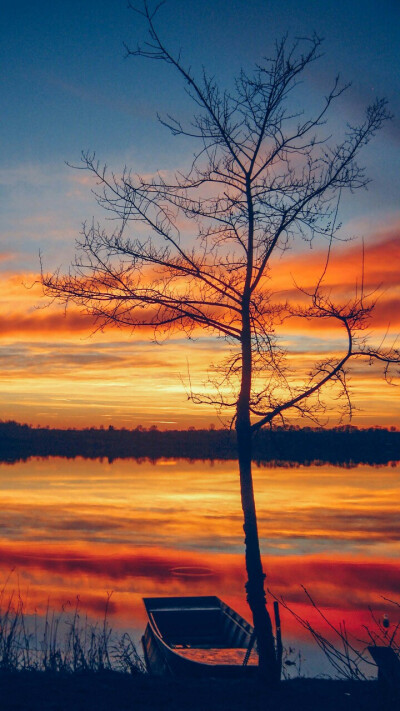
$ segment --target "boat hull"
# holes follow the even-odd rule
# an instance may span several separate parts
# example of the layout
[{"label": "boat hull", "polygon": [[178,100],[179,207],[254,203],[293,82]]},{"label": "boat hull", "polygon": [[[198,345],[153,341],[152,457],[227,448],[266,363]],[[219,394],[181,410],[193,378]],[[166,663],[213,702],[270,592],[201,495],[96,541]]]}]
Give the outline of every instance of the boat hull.
[{"label": "boat hull", "polygon": [[[232,678],[255,676],[258,667],[254,664],[243,666],[246,650],[251,643],[254,629],[237,613],[215,596],[172,598],[144,598],[149,620],[142,638],[142,642],[146,664],[149,672],[158,675],[168,675],[184,677],[201,677]],[[231,650],[235,663],[216,663],[214,658],[222,655],[226,660]],[[184,655],[196,653],[207,660],[208,651],[215,661],[197,661]]]}]

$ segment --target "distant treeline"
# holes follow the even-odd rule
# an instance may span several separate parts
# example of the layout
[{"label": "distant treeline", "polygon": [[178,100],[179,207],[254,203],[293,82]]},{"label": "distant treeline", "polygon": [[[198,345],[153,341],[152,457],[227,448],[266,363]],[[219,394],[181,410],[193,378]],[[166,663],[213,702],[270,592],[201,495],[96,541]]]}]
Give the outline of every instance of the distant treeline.
[{"label": "distant treeline", "polygon": [[[105,458],[112,460],[119,458],[149,458],[153,460],[180,457],[188,459],[217,460],[233,459],[237,458],[235,432],[220,429],[160,431],[155,427],[148,429],[140,427],[131,430],[110,428],[64,429],[37,428],[9,421],[0,423],[0,461],[13,462],[34,457],[60,456],[65,457]],[[290,462],[302,464],[319,461],[345,466],[359,463],[380,464],[400,460],[400,433],[393,428],[389,430],[381,428],[358,429],[352,426],[343,426],[330,429],[316,428],[280,427],[270,430],[261,430],[254,440],[254,460],[261,462]]]}]

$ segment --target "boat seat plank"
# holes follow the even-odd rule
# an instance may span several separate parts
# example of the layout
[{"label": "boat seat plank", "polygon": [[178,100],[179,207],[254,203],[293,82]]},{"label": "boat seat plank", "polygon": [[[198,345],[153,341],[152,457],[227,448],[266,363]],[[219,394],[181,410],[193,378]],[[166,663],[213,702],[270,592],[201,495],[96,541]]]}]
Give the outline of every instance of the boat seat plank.
[{"label": "boat seat plank", "polygon": [[151,607],[148,612],[173,612],[173,613],[177,612],[181,613],[183,612],[187,613],[194,612],[221,612],[221,607]]}]

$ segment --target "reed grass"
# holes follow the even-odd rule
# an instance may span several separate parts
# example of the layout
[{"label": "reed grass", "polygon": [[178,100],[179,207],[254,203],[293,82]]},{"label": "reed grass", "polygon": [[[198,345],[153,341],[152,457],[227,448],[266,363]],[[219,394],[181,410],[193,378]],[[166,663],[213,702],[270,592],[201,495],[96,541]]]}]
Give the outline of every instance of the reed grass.
[{"label": "reed grass", "polygon": [[[279,602],[311,636],[335,672],[336,678],[351,681],[366,681],[376,675],[377,667],[368,651],[368,647],[375,646],[391,647],[400,660],[400,622],[397,618],[400,606],[399,602],[383,597],[382,599],[387,605],[391,605],[397,621],[391,622],[386,614],[381,618],[374,613],[373,609],[369,608],[371,622],[370,625],[363,625],[359,636],[350,635],[344,620],[336,625],[330,620],[305,587],[301,586],[311,608],[315,609],[324,625],[325,632],[319,629],[297,613],[281,596]],[[283,663],[293,665],[290,659]],[[275,597],[270,590],[271,595]]]},{"label": "reed grass", "polygon": [[41,671],[70,673],[75,672],[94,672],[115,671],[133,675],[146,673],[145,666],[130,635],[126,632],[122,634],[114,633],[108,621],[108,611],[111,594],[107,595],[102,623],[92,623],[86,614],[81,613],[79,596],[71,612],[67,604],[58,612],[51,608],[48,601],[44,617],[40,617],[36,611],[33,615],[27,615],[21,594],[17,591],[8,592],[6,584],[0,592],[0,671]]}]

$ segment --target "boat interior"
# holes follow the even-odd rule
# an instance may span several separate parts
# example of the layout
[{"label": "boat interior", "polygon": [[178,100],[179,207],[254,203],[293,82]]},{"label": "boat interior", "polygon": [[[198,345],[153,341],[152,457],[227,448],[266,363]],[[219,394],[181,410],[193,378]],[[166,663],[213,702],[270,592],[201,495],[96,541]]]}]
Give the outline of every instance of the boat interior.
[{"label": "boat interior", "polygon": [[169,604],[168,600],[156,602],[147,610],[153,625],[160,636],[168,646],[178,649],[188,647],[205,648],[248,647],[251,635],[251,628],[241,617],[218,599],[210,598],[209,603],[196,604],[196,600],[179,604]]}]

